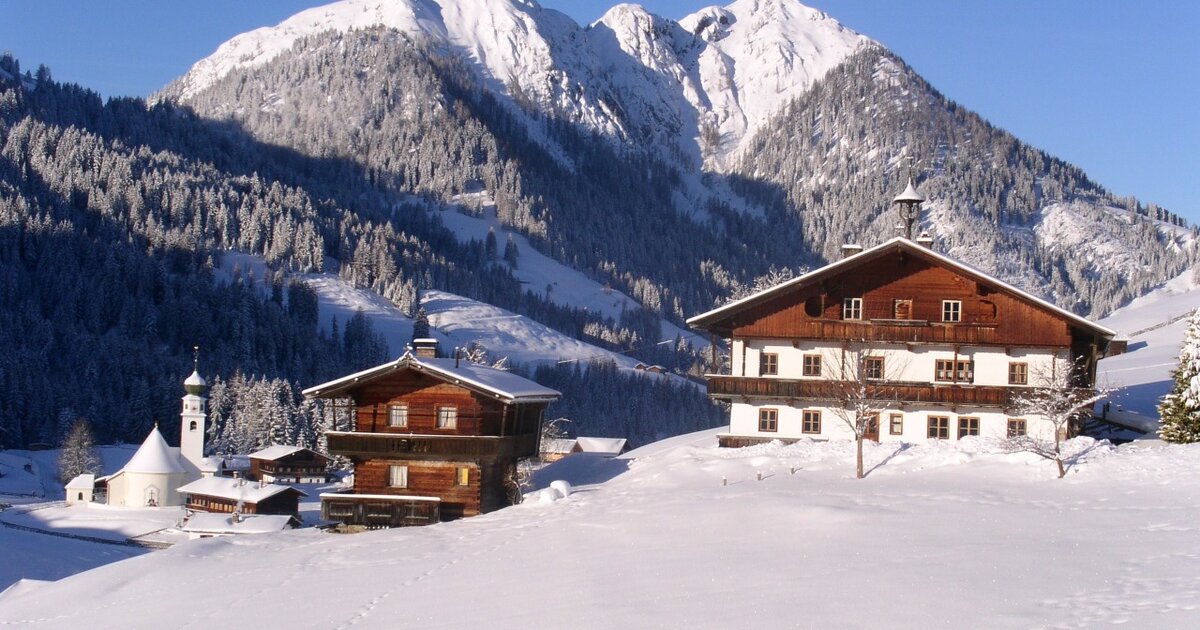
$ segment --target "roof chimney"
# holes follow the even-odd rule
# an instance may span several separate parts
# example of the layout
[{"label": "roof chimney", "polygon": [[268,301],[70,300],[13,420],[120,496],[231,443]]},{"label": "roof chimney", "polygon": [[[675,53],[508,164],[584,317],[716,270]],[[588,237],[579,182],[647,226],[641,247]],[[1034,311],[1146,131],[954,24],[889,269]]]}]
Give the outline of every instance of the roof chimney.
[{"label": "roof chimney", "polygon": [[435,338],[417,338],[412,341],[415,350],[414,355],[418,358],[424,358],[428,359],[437,358],[438,342]]},{"label": "roof chimney", "polygon": [[842,258],[845,259],[863,252],[863,246],[858,244],[845,244],[841,246],[842,252]]},{"label": "roof chimney", "polygon": [[915,240],[916,243],[928,249],[933,249],[933,244],[934,240],[928,232],[922,232]]}]

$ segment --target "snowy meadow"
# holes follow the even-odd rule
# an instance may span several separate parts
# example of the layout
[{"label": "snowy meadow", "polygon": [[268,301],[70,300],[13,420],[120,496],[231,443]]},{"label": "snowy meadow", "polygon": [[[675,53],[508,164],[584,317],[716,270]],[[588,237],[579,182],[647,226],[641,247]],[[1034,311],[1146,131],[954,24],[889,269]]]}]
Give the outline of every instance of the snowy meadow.
[{"label": "snowy meadow", "polygon": [[279,536],[194,541],[43,585],[26,585],[0,597],[0,625],[47,628],[195,628],[219,625],[314,628],[378,627],[726,627],[1077,628],[1122,623],[1141,628],[1193,627],[1200,620],[1200,552],[1195,543],[1200,514],[1200,448],[1144,442],[1117,447],[1082,437],[1068,443],[1071,471],[1059,481],[1052,463],[1028,454],[1005,454],[1000,444],[974,438],[926,445],[868,445],[868,477],[854,480],[851,442],[771,444],[742,449],[716,449],[713,431],[652,444],[621,459],[569,458],[543,470],[537,481],[542,488],[559,479],[572,481],[573,493],[554,502],[539,494],[523,505],[471,519],[422,528],[340,536],[302,530]]}]

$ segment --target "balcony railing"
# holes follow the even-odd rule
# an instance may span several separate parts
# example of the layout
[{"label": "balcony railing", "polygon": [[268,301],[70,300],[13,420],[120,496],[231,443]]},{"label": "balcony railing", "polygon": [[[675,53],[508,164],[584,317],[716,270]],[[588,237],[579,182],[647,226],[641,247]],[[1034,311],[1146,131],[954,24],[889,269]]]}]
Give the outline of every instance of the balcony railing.
[{"label": "balcony railing", "polygon": [[[845,400],[847,392],[858,386],[853,383],[824,380],[805,380],[708,375],[708,392],[711,397],[728,399],[739,397],[800,399],[831,401]],[[968,384],[939,384],[881,381],[868,383],[867,396],[904,403],[958,404],[1008,407],[1011,403],[1012,388],[998,386],[979,386]]]},{"label": "balcony railing", "polygon": [[475,459],[483,459],[531,457],[537,454],[537,434],[530,434],[503,437],[483,436],[437,436],[413,434],[346,432],[326,432],[328,448],[331,453],[353,458],[403,458],[426,459],[448,456]]}]

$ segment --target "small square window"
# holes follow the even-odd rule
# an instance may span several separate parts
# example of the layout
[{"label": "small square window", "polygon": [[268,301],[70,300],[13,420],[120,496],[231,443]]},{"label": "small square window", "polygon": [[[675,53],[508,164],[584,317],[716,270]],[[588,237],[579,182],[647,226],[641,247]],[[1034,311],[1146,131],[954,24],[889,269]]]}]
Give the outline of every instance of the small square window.
[{"label": "small square window", "polygon": [[889,418],[889,433],[892,435],[903,435],[903,414],[891,414]]},{"label": "small square window", "polygon": [[880,380],[884,378],[884,357],[865,357],[863,365],[863,374],[866,379],[875,380]]},{"label": "small square window", "polygon": [[858,297],[853,298],[844,298],[843,303],[843,319],[850,320],[862,320],[862,298]]},{"label": "small square window", "polygon": [[809,434],[821,434],[821,412],[818,410],[804,410],[802,413],[802,433]]},{"label": "small square window", "polygon": [[803,358],[802,374],[805,376],[821,376],[822,372],[822,360],[821,355],[804,355]]},{"label": "small square window", "polygon": [[457,412],[456,407],[450,406],[442,406],[437,408],[437,413],[436,428],[456,428]]},{"label": "small square window", "polygon": [[406,427],[408,423],[408,410],[407,405],[399,404],[394,404],[388,406],[388,427]]},{"label": "small square window", "polygon": [[760,409],[759,418],[759,430],[765,432],[776,432],[778,423],[778,409]]},{"label": "small square window", "polygon": [[928,421],[928,430],[927,437],[931,439],[949,439],[949,434],[950,418],[943,416],[929,416]]},{"label": "small square window", "polygon": [[957,300],[942,300],[942,322],[957,322],[961,321],[962,302]]},{"label": "small square window", "polygon": [[1024,385],[1028,384],[1028,364],[1020,362],[1010,362],[1009,367],[1009,376],[1008,378],[1009,384],[1018,385]]},{"label": "small square window", "polygon": [[1027,434],[1026,429],[1026,421],[1023,419],[1009,419],[1007,425],[1007,435],[1009,438],[1025,436]]},{"label": "small square window", "polygon": [[772,353],[762,353],[760,356],[760,375],[778,375],[778,354]]},{"label": "small square window", "polygon": [[958,425],[958,439],[969,436],[979,436],[979,418],[975,417],[960,417]]},{"label": "small square window", "polygon": [[408,483],[407,477],[408,473],[408,467],[403,465],[391,465],[389,468],[389,486],[397,488],[408,488]]}]

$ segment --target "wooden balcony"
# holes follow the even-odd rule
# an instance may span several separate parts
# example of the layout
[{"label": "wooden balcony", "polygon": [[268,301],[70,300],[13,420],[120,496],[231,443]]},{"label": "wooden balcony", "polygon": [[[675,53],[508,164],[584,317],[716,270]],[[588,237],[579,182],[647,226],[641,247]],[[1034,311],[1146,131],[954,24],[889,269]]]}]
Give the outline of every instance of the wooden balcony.
[{"label": "wooden balcony", "polygon": [[326,432],[329,453],[359,460],[379,458],[410,459],[431,459],[450,458],[466,460],[488,460],[530,457],[537,455],[538,434],[528,434],[504,437],[486,436],[458,436],[382,433],[348,432]]},{"label": "wooden balcony", "polygon": [[428,525],[440,522],[440,500],[435,497],[421,497],[366,495],[360,495],[348,493],[326,493],[321,495],[321,514],[323,520],[339,522],[345,525],[357,526],[373,529]]},{"label": "wooden balcony", "polygon": [[[708,375],[708,392],[711,397],[723,399],[746,398],[774,398],[831,401],[840,401],[851,384],[834,381],[743,377]],[[968,384],[940,384],[882,381],[869,385],[870,395],[900,403],[926,403],[951,405],[955,404],[1006,407],[1010,405],[1011,388],[1001,386],[979,386]]]}]

